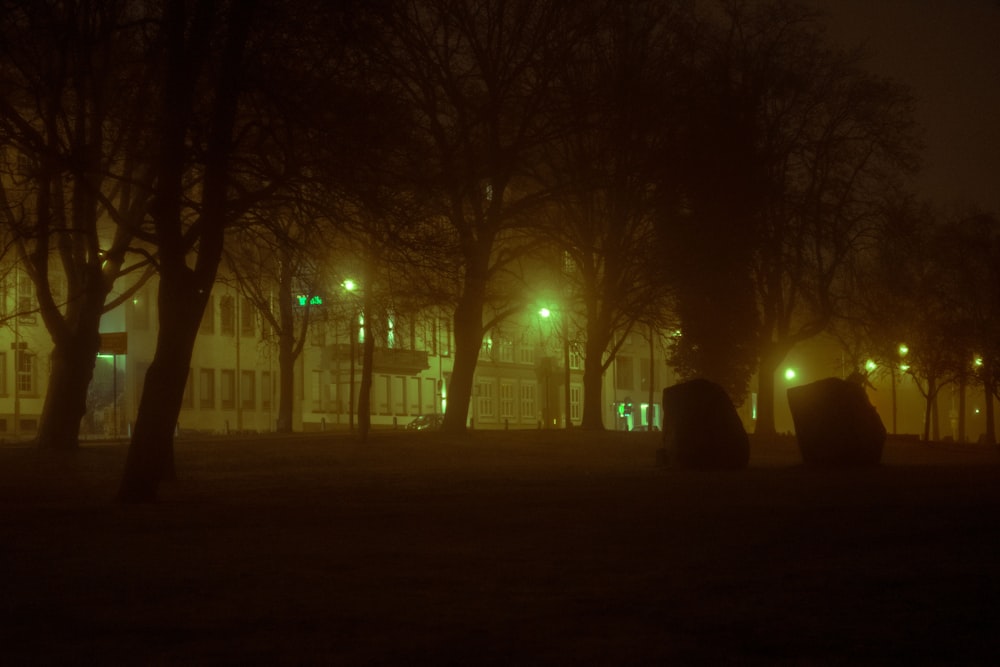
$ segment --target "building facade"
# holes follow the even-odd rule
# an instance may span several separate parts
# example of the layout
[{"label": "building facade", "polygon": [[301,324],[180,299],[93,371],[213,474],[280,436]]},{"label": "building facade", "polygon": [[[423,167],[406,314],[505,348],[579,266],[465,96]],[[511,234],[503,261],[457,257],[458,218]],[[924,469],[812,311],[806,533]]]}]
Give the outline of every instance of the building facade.
[{"label": "building facade", "polygon": [[[209,300],[192,357],[178,425],[179,434],[265,432],[275,430],[279,397],[277,340],[252,305],[233,287],[218,282]],[[583,406],[582,358],[555,315],[544,317],[532,311],[485,335],[477,366],[468,420],[471,428],[492,429],[564,428],[568,420],[579,425]],[[450,320],[445,313],[423,313],[410,317],[392,316],[385,324],[386,335],[377,343],[372,367],[371,420],[375,428],[401,428],[420,415],[444,414],[454,360],[454,343]],[[154,354],[157,333],[156,282],[152,280],[101,320],[102,349],[95,366],[82,437],[129,437],[143,390],[145,375]],[[315,431],[349,428],[361,383],[361,349],[366,329],[362,316],[314,304],[307,340],[296,362],[293,396],[293,430]],[[0,438],[30,438],[37,428],[48,380],[50,339],[34,305],[34,284],[15,266],[0,285],[0,313],[6,314],[0,327]],[[627,335],[602,385],[603,422],[608,429],[625,430],[659,425],[659,394],[668,383],[668,368],[655,353],[663,347],[638,333]]]}]

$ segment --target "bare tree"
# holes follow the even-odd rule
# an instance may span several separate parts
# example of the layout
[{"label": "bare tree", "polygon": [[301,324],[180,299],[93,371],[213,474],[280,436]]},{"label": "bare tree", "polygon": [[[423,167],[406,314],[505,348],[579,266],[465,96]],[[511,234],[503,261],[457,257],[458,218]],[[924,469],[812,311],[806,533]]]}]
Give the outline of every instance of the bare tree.
[{"label": "bare tree", "polygon": [[[147,139],[141,122],[146,86],[138,71],[145,39],[143,19],[128,2],[85,3],[4,2],[0,27],[0,66],[6,90],[0,101],[0,142],[13,167],[0,181],[0,210],[23,265],[34,284],[39,313],[53,341],[48,386],[36,441],[42,448],[75,449],[99,344],[100,315],[129,296],[127,291],[110,304],[107,299],[117,278],[148,263],[142,255],[127,265],[137,221],[143,217],[149,192],[147,174],[138,158]],[[148,270],[130,286],[135,290],[149,274]]]},{"label": "bare tree", "polygon": [[839,305],[844,271],[871,239],[884,210],[886,192],[894,191],[896,181],[914,167],[912,98],[903,87],[865,72],[860,54],[838,52],[825,46],[817,16],[784,3],[729,3],[719,46],[729,67],[730,88],[743,106],[752,111],[766,197],[762,206],[753,261],[753,281],[759,309],[757,433],[774,434],[774,374],[793,346],[826,330]]},{"label": "bare tree", "polygon": [[[190,359],[200,323],[221,260],[226,223],[233,215],[229,198],[239,102],[241,98],[255,7],[252,1],[226,4],[203,0],[192,5],[179,1],[165,3],[158,34],[162,47],[159,65],[152,73],[159,90],[153,110],[159,142],[155,152],[156,171],[151,240],[156,244],[160,277],[158,299],[160,325],[154,356],[146,375],[134,431],[119,492],[119,499],[125,502],[146,502],[155,499],[160,481],[173,473],[173,431],[180,411]],[[194,179],[198,185],[199,205],[194,211],[185,207],[187,187]],[[198,168],[192,169],[191,146],[199,153]]]},{"label": "bare tree", "polygon": [[525,185],[524,174],[549,134],[552,117],[545,112],[549,97],[549,85],[562,62],[560,50],[565,44],[567,9],[573,4],[560,0],[531,1],[403,0],[394,7],[380,52],[388,75],[412,112],[415,134],[423,145],[419,187],[436,195],[435,206],[445,241],[457,251],[452,261],[459,275],[454,296],[455,359],[444,429],[456,431],[465,430],[475,368],[485,330],[484,311],[492,282],[514,257],[508,233],[526,224],[526,214],[538,200],[537,193]]},{"label": "bare tree", "polygon": [[551,204],[547,233],[573,269],[565,273],[583,306],[586,333],[584,347],[584,395],[581,427],[587,429],[603,429],[602,379],[630,329],[638,321],[650,322],[665,309],[667,292],[657,270],[657,244],[658,186],[666,181],[676,148],[676,100],[682,96],[678,86],[685,44],[682,35],[691,20],[676,3],[632,2],[594,3],[595,12],[589,16],[558,82],[566,128],[550,145],[539,175],[555,195]]}]

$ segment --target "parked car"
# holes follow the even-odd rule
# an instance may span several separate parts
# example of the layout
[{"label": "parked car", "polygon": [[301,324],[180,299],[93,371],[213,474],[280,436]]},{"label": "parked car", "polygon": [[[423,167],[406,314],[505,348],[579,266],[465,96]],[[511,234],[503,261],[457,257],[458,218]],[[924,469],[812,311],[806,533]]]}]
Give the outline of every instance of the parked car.
[{"label": "parked car", "polygon": [[443,415],[437,414],[427,414],[417,416],[404,427],[408,430],[435,430],[441,427],[443,420]]}]

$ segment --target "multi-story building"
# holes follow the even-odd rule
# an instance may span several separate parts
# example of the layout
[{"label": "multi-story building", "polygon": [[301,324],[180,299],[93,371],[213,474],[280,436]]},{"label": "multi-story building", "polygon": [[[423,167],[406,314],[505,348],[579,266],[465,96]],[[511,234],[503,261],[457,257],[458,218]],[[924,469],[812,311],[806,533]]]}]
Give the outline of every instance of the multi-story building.
[{"label": "multi-story building", "polygon": [[[191,364],[178,425],[179,432],[266,432],[275,429],[278,406],[278,343],[249,302],[232,287],[218,282],[206,308]],[[469,421],[471,427],[489,429],[562,428],[568,419],[579,424],[583,402],[582,359],[559,324],[557,313],[545,317],[530,311],[485,336],[476,371]],[[454,345],[450,320],[445,313],[426,312],[412,317],[392,316],[385,326],[386,335],[377,343],[372,367],[371,418],[375,427],[402,427],[419,415],[444,413],[453,364]],[[295,363],[293,429],[306,431],[345,428],[352,422],[362,371],[360,356],[365,329],[362,316],[314,304],[312,324],[302,352]],[[141,395],[145,375],[153,356],[158,329],[155,279],[102,319],[103,348],[97,362],[83,435],[128,437]],[[12,314],[0,328],[0,437],[30,437],[37,427],[48,378],[49,335],[34,310],[34,286],[22,271],[13,269],[0,287],[0,313]],[[650,356],[649,340],[634,332],[627,336],[602,386],[605,427],[622,430],[659,424],[658,392],[668,383],[665,363]],[[649,409],[650,387],[654,398]]]}]

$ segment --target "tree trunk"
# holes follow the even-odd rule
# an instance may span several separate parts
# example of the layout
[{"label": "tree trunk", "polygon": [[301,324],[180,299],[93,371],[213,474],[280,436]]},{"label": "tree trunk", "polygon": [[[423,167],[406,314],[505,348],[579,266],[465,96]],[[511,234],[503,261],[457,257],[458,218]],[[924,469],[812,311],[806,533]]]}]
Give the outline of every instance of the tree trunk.
[{"label": "tree trunk", "polygon": [[82,328],[88,329],[77,336],[55,342],[51,355],[51,364],[48,387],[39,423],[37,443],[40,448],[54,450],[73,450],[78,447],[80,422],[86,413],[88,388],[92,379],[100,340],[96,323]]},{"label": "tree trunk", "polygon": [[655,425],[654,423],[655,409],[655,389],[654,385],[655,377],[655,367],[656,369],[655,359],[654,329],[650,325],[649,330],[649,351],[650,357],[649,362],[648,401],[647,414],[646,416],[647,430],[653,430]]},{"label": "tree trunk", "polygon": [[279,333],[279,348],[278,352],[279,366],[279,388],[278,411],[276,425],[276,433],[291,433],[293,429],[295,361],[293,349],[294,345],[294,332],[284,328]]},{"label": "tree trunk", "polygon": [[[986,419],[984,438],[986,443],[991,445],[996,444],[995,418],[994,407],[994,396],[996,389],[995,383],[991,380],[984,381],[985,403],[985,421]],[[986,368],[987,377],[993,377],[988,373],[992,373],[992,364]]]},{"label": "tree trunk", "polygon": [[775,414],[776,398],[775,374],[786,356],[789,349],[785,346],[773,343],[768,345],[761,356],[758,371],[758,387],[755,435],[766,437],[772,437],[776,436]]},{"label": "tree trunk", "polygon": [[603,400],[602,381],[604,373],[603,362],[603,356],[607,347],[607,340],[599,334],[597,325],[592,326],[588,319],[587,332],[587,339],[585,343],[585,353],[583,383],[584,383],[583,412],[581,418],[581,428],[588,430],[601,431],[605,429],[603,422]]},{"label": "tree trunk", "polygon": [[958,442],[964,442],[967,440],[966,429],[966,380],[964,376],[960,379],[959,388],[959,398],[958,417],[957,432],[956,436]]},{"label": "tree trunk", "polygon": [[467,288],[466,293],[456,309],[454,321],[455,343],[455,353],[452,378],[447,391],[448,402],[441,430],[452,432],[464,432],[466,429],[472,395],[474,376],[483,338],[482,316],[483,312],[483,299],[479,295],[483,290],[472,292]]},{"label": "tree trunk", "polygon": [[927,393],[925,399],[925,409],[923,435],[923,441],[928,443],[930,436],[932,416],[934,408],[935,399],[937,391],[936,384],[936,378],[928,378]]},{"label": "tree trunk", "polygon": [[173,477],[173,435],[181,408],[193,349],[208,296],[207,291],[197,289],[190,270],[184,269],[181,276],[163,275],[160,282],[159,295],[160,325],[154,357],[146,374],[133,435],[118,496],[121,502],[135,503],[155,501],[160,482]]},{"label": "tree trunk", "polygon": [[[366,442],[371,428],[371,393],[373,381],[373,367],[375,340],[370,322],[370,314],[366,319],[366,334],[363,342],[362,353],[362,373],[358,403],[358,423],[361,442]],[[373,311],[367,310],[368,314]]]}]

